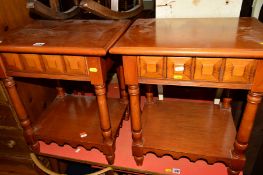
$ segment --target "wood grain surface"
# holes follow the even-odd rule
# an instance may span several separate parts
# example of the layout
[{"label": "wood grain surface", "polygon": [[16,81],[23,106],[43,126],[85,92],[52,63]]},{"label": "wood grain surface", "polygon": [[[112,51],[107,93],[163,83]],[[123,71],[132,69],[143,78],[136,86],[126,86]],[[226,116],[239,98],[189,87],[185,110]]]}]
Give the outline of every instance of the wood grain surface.
[{"label": "wood grain surface", "polygon": [[139,55],[184,56],[198,56],[221,57],[234,57],[238,56],[250,58],[263,58],[263,24],[252,18],[219,18],[215,19],[211,18],[204,18],[200,19],[139,19],[132,24],[132,25],[114,47],[110,49],[110,53],[116,54],[133,55]]},{"label": "wood grain surface", "polygon": [[141,118],[142,118],[143,137],[144,143],[144,153],[151,152],[154,148],[156,155],[161,156],[167,154],[171,155],[175,158],[179,158],[186,155],[190,160],[195,161],[199,159],[203,159],[210,163],[214,163],[217,161],[221,161],[228,165],[230,164],[231,154],[230,152],[233,147],[236,133],[235,127],[231,115],[231,111],[222,109],[217,105],[215,105],[211,102],[204,102],[196,101],[198,102],[178,100],[179,101],[159,101],[154,104],[145,104]]},{"label": "wood grain surface", "polygon": [[[73,147],[76,147],[80,145],[85,147],[87,149],[96,148],[103,152],[104,152],[103,146],[104,144],[100,126],[98,106],[96,99],[96,97],[74,96],[66,96],[63,98],[57,98],[39,118],[34,127],[34,129],[37,139],[49,143],[54,142],[60,145],[68,144]],[[118,99],[108,99],[108,105],[111,118],[111,122],[113,141],[117,137],[122,118],[125,112],[126,106],[125,104],[121,104]],[[81,137],[82,133],[86,133],[86,137]]]},{"label": "wood grain surface", "polygon": [[[92,55],[101,56],[105,56],[108,50],[126,29],[130,23],[129,20],[114,21],[112,20],[75,20],[57,21],[39,20],[31,23],[19,29],[12,30],[2,38],[2,43],[0,43],[0,52],[20,52],[35,53],[58,54]],[[44,46],[39,46],[33,45],[37,43],[44,43]]]}]

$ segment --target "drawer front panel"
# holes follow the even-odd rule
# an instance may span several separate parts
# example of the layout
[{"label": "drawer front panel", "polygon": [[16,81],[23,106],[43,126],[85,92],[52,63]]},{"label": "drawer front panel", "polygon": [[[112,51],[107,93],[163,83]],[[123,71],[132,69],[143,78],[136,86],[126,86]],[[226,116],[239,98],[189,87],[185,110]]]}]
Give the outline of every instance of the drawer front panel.
[{"label": "drawer front panel", "polygon": [[87,58],[82,56],[70,56],[54,55],[50,55],[28,54],[21,54],[6,53],[2,54],[5,66],[6,67],[8,71],[16,72],[31,73],[51,74],[62,75],[79,75],[81,76],[88,75],[88,69]]},{"label": "drawer front panel", "polygon": [[196,58],[195,67],[194,80],[201,80],[206,81],[219,82],[220,80],[220,76],[222,65],[223,59],[219,58]]},{"label": "drawer front panel", "polygon": [[6,130],[4,129],[0,129],[0,154],[4,155],[13,156],[28,156],[29,152],[29,149],[25,141],[21,130],[11,129]]},{"label": "drawer front panel", "polygon": [[87,74],[88,70],[87,72],[88,68],[87,65],[87,61],[85,57],[73,56],[64,56],[64,58],[66,66],[67,73],[72,74],[78,74],[83,75]]},{"label": "drawer front panel", "polygon": [[144,56],[140,56],[142,57],[138,57],[138,68],[139,66],[138,72],[141,77],[152,78],[164,78],[165,73],[164,62],[164,58],[162,57],[156,57]]},{"label": "drawer front panel", "polygon": [[10,71],[22,71],[24,69],[19,55],[14,53],[2,53],[3,60],[5,64],[6,69]]},{"label": "drawer front panel", "polygon": [[43,67],[43,63],[41,61],[41,56],[36,54],[22,54],[20,55],[22,62],[23,60],[25,71],[32,72],[42,72],[44,71]]},{"label": "drawer front panel", "polygon": [[256,67],[256,63],[257,61],[253,59],[233,59],[229,58],[231,59],[226,59],[225,72],[224,70],[223,82],[229,82],[246,83],[252,83],[255,72]]},{"label": "drawer front panel", "polygon": [[0,104],[0,124],[1,126],[16,127],[18,126],[16,121],[15,118],[15,114],[12,110],[10,106],[6,105]]},{"label": "drawer front panel", "polygon": [[193,59],[190,57],[168,57],[167,60],[167,77],[168,79],[183,80],[191,80],[193,69],[193,63],[192,65]]},{"label": "drawer front panel", "polygon": [[65,72],[65,68],[63,60],[63,57],[59,55],[42,55],[43,61],[47,72],[50,73],[59,73],[63,74]]}]

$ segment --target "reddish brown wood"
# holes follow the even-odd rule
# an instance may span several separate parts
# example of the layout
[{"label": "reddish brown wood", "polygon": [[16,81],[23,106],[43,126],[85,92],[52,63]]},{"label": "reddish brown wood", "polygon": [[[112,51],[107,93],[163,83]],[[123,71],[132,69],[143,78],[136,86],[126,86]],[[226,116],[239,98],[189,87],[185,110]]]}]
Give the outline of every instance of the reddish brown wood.
[{"label": "reddish brown wood", "polygon": [[123,63],[124,71],[125,83],[128,85],[136,84],[138,83],[138,79],[137,62],[137,58],[134,56],[123,56]]},{"label": "reddish brown wood", "polygon": [[155,78],[164,78],[165,76],[165,67],[166,66],[165,61],[167,60],[162,57],[157,57],[145,56],[141,56],[137,58],[138,69],[140,77]]},{"label": "reddish brown wood", "polygon": [[0,78],[6,78],[7,77],[4,65],[2,61],[1,54],[0,57]]},{"label": "reddish brown wood", "polygon": [[[128,94],[126,90],[125,82],[124,77],[124,70],[122,65],[119,65],[117,69],[117,74],[119,86],[120,94],[121,100],[122,98],[122,103],[127,104],[129,103],[128,98]],[[129,107],[128,105],[125,113],[125,118],[124,118],[126,121],[129,120]]]},{"label": "reddish brown wood", "polygon": [[190,19],[137,19],[110,51],[110,53],[128,55],[148,55],[171,56],[216,57],[263,58],[262,44],[261,43],[263,39],[263,24],[253,18],[222,18],[218,19],[208,18],[198,19],[194,18]]},{"label": "reddish brown wood", "polygon": [[15,83],[12,77],[7,77],[9,78],[4,79],[6,90],[7,88],[8,93],[16,111],[18,118],[20,121],[20,123],[24,130],[24,136],[26,140],[26,141],[32,150],[32,151],[39,152],[39,144],[36,139],[32,128],[31,123],[26,112],[24,107],[16,90]]},{"label": "reddish brown wood", "polygon": [[22,133],[20,129],[12,127],[7,127],[1,124],[1,126],[0,133],[1,131],[0,140],[0,157],[8,157],[11,159],[21,158],[24,159],[29,159],[29,153],[30,151],[28,146],[26,143]]},{"label": "reddish brown wood", "polygon": [[97,57],[88,57],[89,72],[90,80],[92,84],[97,85],[104,83],[106,79],[106,67],[105,60],[103,58]]},{"label": "reddish brown wood", "polygon": [[124,75],[124,70],[122,65],[119,65],[117,69],[117,74],[119,86],[120,92],[120,96],[123,102],[127,104],[128,102],[128,92],[127,94],[126,89]]},{"label": "reddish brown wood", "polygon": [[[126,29],[130,22],[127,20],[118,21],[90,20],[68,20],[66,21],[35,21],[28,25],[5,34],[0,45],[1,63],[1,67],[3,61],[5,76],[1,72],[1,77],[9,76],[11,75],[25,77],[58,79],[71,80],[90,81],[95,87],[98,104],[94,106],[94,99],[92,100],[93,104],[92,109],[89,108],[89,101],[87,106],[81,104],[85,103],[85,99],[79,100],[65,96],[62,88],[58,86],[59,96],[65,98],[57,98],[53,104],[42,114],[35,128],[37,139],[60,144],[68,144],[72,146],[82,145],[88,149],[95,147],[105,154],[109,163],[112,164],[114,160],[115,143],[118,129],[120,127],[126,104],[117,103],[107,104],[105,85],[107,71],[110,65],[106,60],[109,59],[106,55],[109,49]],[[33,138],[33,132],[26,114],[21,102],[15,97],[14,103],[19,106],[15,109],[21,114],[22,125],[29,140],[31,145],[37,140]],[[83,130],[91,126],[96,133],[90,132],[97,138],[83,144],[83,139],[79,139],[80,135],[83,131],[78,130],[82,123],[90,124],[83,129]],[[86,121],[82,118],[89,118],[89,115],[101,120],[92,126],[93,119]],[[111,123],[109,112],[110,108],[115,122]],[[78,108],[82,108],[86,111],[79,114],[75,116],[75,112],[81,110]],[[70,122],[73,117],[76,120],[73,128]],[[10,93],[14,93],[14,88],[10,88]],[[65,125],[61,128],[55,125],[58,124]],[[45,43],[40,46],[34,43]],[[64,101],[67,107],[62,107]],[[71,105],[80,107],[74,109]],[[99,130],[95,131],[96,126]],[[68,134],[66,130],[71,131]],[[114,108],[108,107],[113,105]],[[69,127],[70,129],[64,127]]]},{"label": "reddish brown wood", "polygon": [[210,164],[220,161],[224,163],[228,166],[231,159],[231,153],[230,153],[236,134],[235,127],[231,115],[231,111],[221,109],[219,105],[215,105],[211,102],[204,102],[196,101],[179,100],[175,101],[158,101],[153,104],[145,104],[141,117],[143,129],[143,154],[154,151],[155,154],[160,157],[168,154],[177,159],[185,156],[192,161],[195,161],[199,159],[204,159]]},{"label": "reddish brown wood", "polygon": [[216,82],[200,81],[185,81],[165,79],[160,79],[142,78],[138,78],[138,81],[141,83],[148,84],[152,84],[169,85],[185,86],[202,87],[220,88],[237,89],[247,89],[247,90],[251,89],[252,85],[252,84],[233,83],[220,83]]},{"label": "reddish brown wood", "polygon": [[58,79],[57,81],[57,88],[56,86],[57,92],[57,96],[63,98],[65,95],[65,91],[63,87],[62,88],[61,83]]},{"label": "reddish brown wood", "polygon": [[16,158],[12,159],[9,157],[0,157],[0,169],[1,175],[19,174],[34,175],[44,175],[42,174],[38,174],[38,172],[34,170],[32,163],[33,162],[28,159],[22,158]]},{"label": "reddish brown wood", "polygon": [[257,60],[253,59],[237,59],[227,58],[226,61],[224,68],[226,69],[224,71],[223,82],[231,82],[248,83],[252,83],[253,81],[254,76],[256,68],[257,62]]},{"label": "reddish brown wood", "polygon": [[153,96],[153,85],[148,84],[150,85],[146,85],[146,103],[150,104],[153,103],[154,103]]},{"label": "reddish brown wood", "polygon": [[223,108],[230,109],[231,107],[232,98],[226,98],[228,97],[224,98],[223,99],[223,104],[222,102]]},{"label": "reddish brown wood", "polygon": [[252,89],[250,89],[254,92],[263,92],[263,77],[262,79],[263,71],[263,62],[262,60],[258,60],[256,71],[254,78],[254,83],[253,81]]},{"label": "reddish brown wood", "polygon": [[132,133],[133,142],[132,145],[133,155],[137,165],[142,165],[143,161],[143,151],[142,147],[143,145],[142,134],[142,130],[140,113],[140,106],[139,99],[140,97],[139,93],[139,89],[138,85],[130,85],[128,86],[128,90],[130,97],[130,113],[131,117]]},{"label": "reddish brown wood", "polygon": [[55,87],[55,82],[54,82],[50,80],[46,80],[42,79],[40,82],[39,79],[33,79],[17,78],[16,81],[16,85],[17,91],[24,106],[31,122],[33,127],[35,123],[39,118],[41,113],[47,109],[47,108],[53,101],[57,95],[57,93]]},{"label": "reddish brown wood", "polygon": [[171,79],[182,80],[189,80],[193,78],[194,62],[196,60],[190,57],[168,57],[167,60],[167,78]]},{"label": "reddish brown wood", "polygon": [[113,164],[115,155],[114,156],[115,147],[115,143],[113,143],[113,139],[112,132],[111,124],[109,114],[108,107],[106,99],[106,91],[105,84],[101,85],[95,85],[95,92],[97,97],[98,107],[99,109],[100,125],[102,132],[103,137],[103,141],[105,145],[105,152],[107,160],[109,164]]},{"label": "reddish brown wood", "polygon": [[[131,103],[131,111],[133,138],[133,153],[138,164],[142,163],[143,158],[142,154],[152,152],[160,156],[168,154],[176,158],[185,156],[192,160],[205,159],[208,163],[223,162],[229,167],[229,174],[237,174],[243,167],[245,160],[244,153],[254,120],[257,105],[262,97],[256,93],[263,92],[262,69],[263,52],[262,46],[263,36],[263,24],[252,18],[222,18],[220,19],[138,19],[117,42],[109,51],[114,54],[123,54],[124,72],[126,84],[129,85],[129,91]],[[159,102],[152,104],[146,103],[141,118],[139,109],[140,103],[136,95],[138,83],[187,86],[195,86],[234,89],[253,89],[248,98],[248,102],[232,153],[231,152],[235,138],[235,130],[230,111],[211,104],[176,102]],[[225,100],[225,106],[229,108],[229,100]],[[147,94],[149,102],[151,94]]]},{"label": "reddish brown wood", "polygon": [[[106,122],[108,116],[105,117],[105,114],[101,115],[98,109],[98,103],[96,97],[74,96],[67,95],[63,98],[56,98],[50,106],[43,112],[34,126],[34,129],[37,139],[49,143],[54,142],[60,145],[68,144],[75,148],[80,145],[89,150],[95,147],[109,157],[112,155],[112,150],[109,146],[110,144],[115,145],[116,138],[118,134],[120,124],[121,124],[126,107],[126,105],[119,102],[119,99],[107,99],[108,105],[108,109],[111,115],[110,124]],[[105,101],[102,100],[103,105],[105,108]],[[98,98],[104,98],[99,95]],[[101,131],[101,130],[103,130],[103,136]],[[105,135],[106,139],[103,139]],[[109,145],[104,145],[107,143]]]},{"label": "reddish brown wood", "polygon": [[[39,20],[31,23],[22,28],[13,31],[6,34],[0,46],[0,52],[13,52],[20,53],[18,52],[29,53],[38,53],[68,55],[88,55],[105,56],[108,50],[126,29],[130,23],[129,20],[121,20],[117,22],[112,20],[77,20],[57,21]],[[38,42],[41,43],[46,43],[42,46],[33,46],[33,44]],[[76,33],[76,28],[78,30]]]},{"label": "reddish brown wood", "polygon": [[248,141],[251,133],[255,118],[258,106],[262,99],[262,93],[250,92],[249,91],[247,98],[247,103],[243,116],[237,135],[234,145],[234,149],[232,151],[232,159],[231,164],[228,171],[230,175],[234,175],[239,174],[239,172],[243,169],[245,161],[241,161],[245,159],[245,155],[244,154],[246,150],[248,145]]}]

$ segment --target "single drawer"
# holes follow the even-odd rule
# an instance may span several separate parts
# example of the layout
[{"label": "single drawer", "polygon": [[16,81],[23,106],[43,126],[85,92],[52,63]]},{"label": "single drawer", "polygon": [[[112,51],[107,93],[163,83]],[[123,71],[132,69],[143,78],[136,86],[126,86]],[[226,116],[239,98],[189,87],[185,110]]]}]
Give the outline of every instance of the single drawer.
[{"label": "single drawer", "polygon": [[15,112],[13,112],[10,106],[2,104],[0,104],[0,126],[16,127],[18,126],[16,121],[15,118]]},{"label": "single drawer", "polygon": [[28,72],[44,72],[44,66],[42,61],[41,60],[41,55],[33,54],[20,54],[21,61],[23,62],[25,71]]},{"label": "single drawer", "polygon": [[192,66],[193,59],[190,57],[168,57],[167,60],[167,77],[168,79],[181,80],[191,80],[191,75],[193,71]]},{"label": "single drawer", "polygon": [[221,58],[196,58],[195,67],[194,80],[198,80],[215,82],[219,82],[220,80],[220,74],[222,69],[222,65],[223,59]]},{"label": "single drawer", "polygon": [[26,143],[22,134],[22,131],[17,129],[0,129],[0,155],[15,156],[17,157],[22,156],[28,156],[29,152],[29,149]]},{"label": "single drawer", "polygon": [[253,81],[254,76],[256,68],[256,65],[257,61],[253,59],[238,59],[228,58],[230,59],[226,59],[225,69],[223,77],[223,82],[227,82],[244,83],[252,83]]},{"label": "single drawer", "polygon": [[19,54],[11,53],[2,53],[1,55],[3,59],[5,66],[5,68],[9,71],[20,71],[24,70],[24,68],[20,58],[20,55]]},{"label": "single drawer", "polygon": [[145,56],[140,56],[142,57],[138,57],[138,73],[140,77],[153,78],[164,78],[165,72],[164,63],[164,59],[163,57]]},{"label": "single drawer", "polygon": [[66,70],[68,74],[74,74],[83,75],[87,74],[88,70],[87,72],[88,69],[86,57],[76,56],[64,56],[65,63],[66,67]]},{"label": "single drawer", "polygon": [[46,70],[46,72],[51,73],[57,73],[61,74],[65,73],[65,66],[64,61],[62,56],[58,55],[42,55],[42,57]]}]

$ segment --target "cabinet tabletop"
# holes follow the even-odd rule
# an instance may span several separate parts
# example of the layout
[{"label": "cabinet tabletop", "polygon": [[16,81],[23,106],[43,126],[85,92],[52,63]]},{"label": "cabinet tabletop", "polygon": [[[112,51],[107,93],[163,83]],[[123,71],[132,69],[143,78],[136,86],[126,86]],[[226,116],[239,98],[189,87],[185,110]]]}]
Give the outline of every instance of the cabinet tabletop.
[{"label": "cabinet tabletop", "polygon": [[133,24],[114,46],[110,49],[110,53],[116,54],[137,55],[151,55],[174,56],[194,56],[229,57],[259,58],[263,58],[263,24],[256,19],[252,18],[194,18],[188,19],[139,19],[133,23]]},{"label": "cabinet tabletop", "polygon": [[108,50],[126,29],[129,25],[130,21],[128,20],[115,21],[111,20],[73,20],[57,21],[41,20],[37,20],[32,23],[27,25],[22,28],[12,30],[5,34],[1,40],[0,45],[0,52],[13,52],[34,53],[57,54],[87,55],[104,56]]}]

